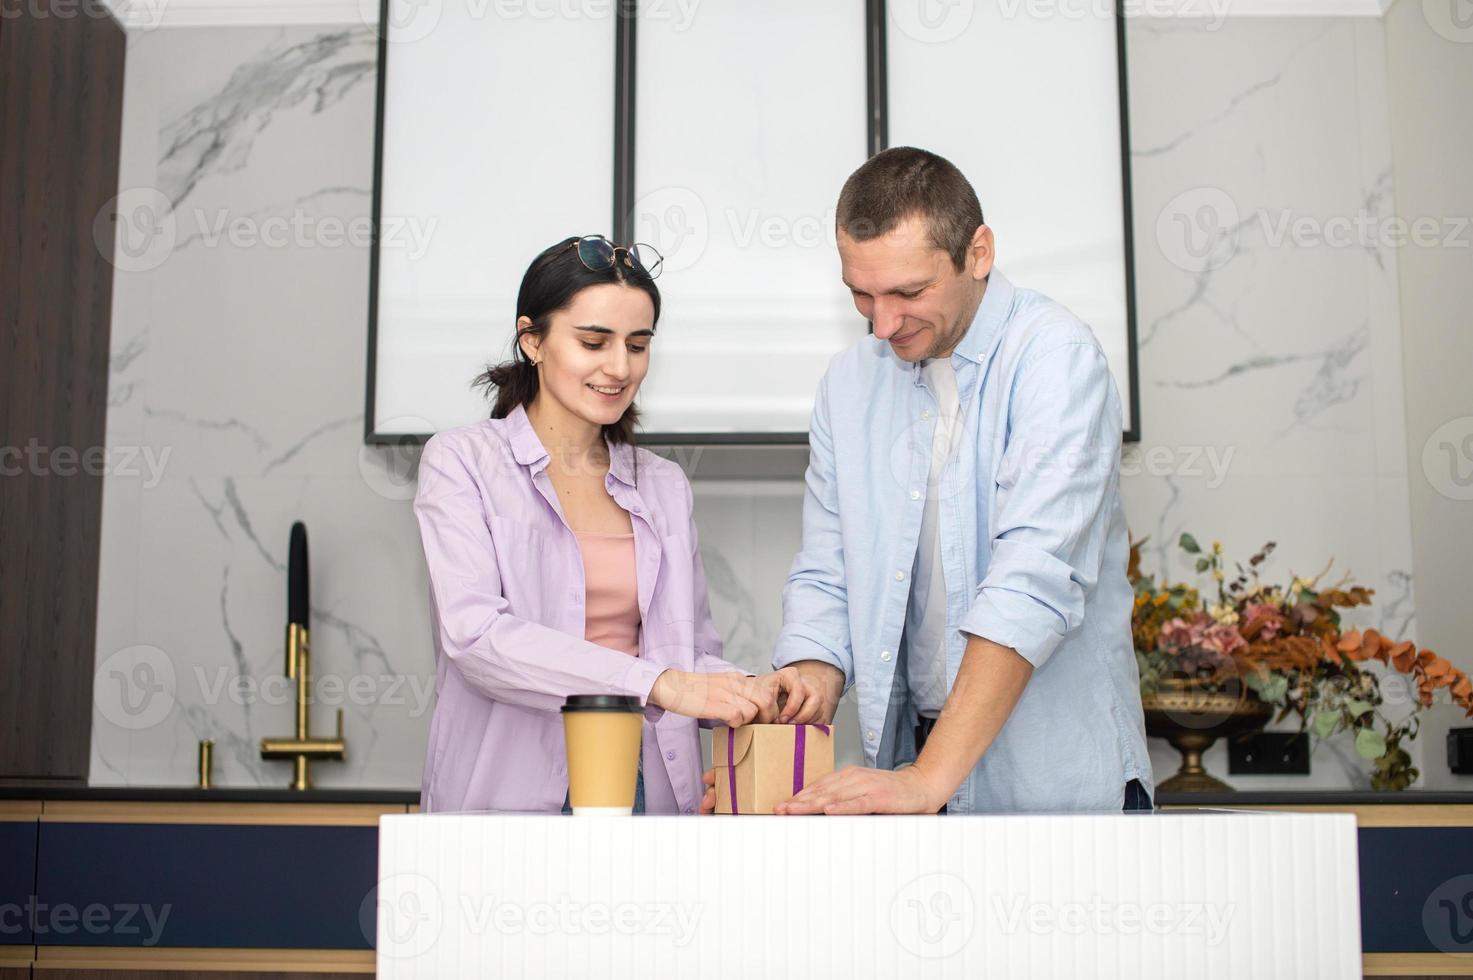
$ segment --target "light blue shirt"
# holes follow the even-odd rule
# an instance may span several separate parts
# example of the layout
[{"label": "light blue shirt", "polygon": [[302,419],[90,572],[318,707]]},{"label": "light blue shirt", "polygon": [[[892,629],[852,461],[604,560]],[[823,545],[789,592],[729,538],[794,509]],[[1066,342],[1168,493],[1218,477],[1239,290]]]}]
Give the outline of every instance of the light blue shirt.
[{"label": "light blue shirt", "polygon": [[[1153,792],[1130,623],[1134,595],[1127,578],[1128,532],[1118,493],[1122,411],[1107,359],[1090,329],[1061,305],[1035,292],[1016,288],[994,267],[977,315],[952,356],[961,404],[961,444],[938,489],[946,604],[947,687],[955,682],[969,633],[1012,648],[1035,667],[1021,698],[993,743],[947,805],[950,812],[1121,810],[1126,781],[1138,779]],[[806,659],[826,661],[844,671],[846,691],[857,686],[861,740],[868,765],[891,769],[914,759],[916,711],[909,695],[900,647],[927,488],[937,404],[917,365],[900,360],[885,342],[869,336],[834,358],[818,388],[811,423],[802,544],[784,588],[784,623],[773,654],[775,669]]]}]

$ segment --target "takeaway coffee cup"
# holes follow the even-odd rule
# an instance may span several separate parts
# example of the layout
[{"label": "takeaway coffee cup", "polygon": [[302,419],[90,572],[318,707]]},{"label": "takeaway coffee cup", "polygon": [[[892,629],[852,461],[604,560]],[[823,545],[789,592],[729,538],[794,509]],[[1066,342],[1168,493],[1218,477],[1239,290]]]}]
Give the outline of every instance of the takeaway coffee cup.
[{"label": "takeaway coffee cup", "polygon": [[571,805],[575,815],[627,815],[632,813],[637,780],[643,716],[643,708],[638,697],[607,695],[575,695],[567,698],[561,710],[564,723]]}]

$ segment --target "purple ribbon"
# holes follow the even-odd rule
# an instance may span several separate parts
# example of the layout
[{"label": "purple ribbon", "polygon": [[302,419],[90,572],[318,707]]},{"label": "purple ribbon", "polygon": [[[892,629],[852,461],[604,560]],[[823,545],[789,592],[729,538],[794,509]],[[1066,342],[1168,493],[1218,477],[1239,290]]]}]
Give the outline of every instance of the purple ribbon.
[{"label": "purple ribbon", "polygon": [[727,748],[727,756],[730,798],[732,811],[733,814],[739,814],[737,795],[737,786],[734,753],[735,730],[728,727]]},{"label": "purple ribbon", "polygon": [[[804,778],[806,753],[806,725],[797,725],[794,734],[795,740],[793,770],[793,795],[799,793],[804,787]],[[732,814],[739,814],[737,791],[734,744],[735,740],[734,729],[728,728],[727,754],[728,781]],[[811,725],[827,736],[832,733],[828,725],[815,724]]]},{"label": "purple ribbon", "polygon": [[[793,795],[797,795],[805,786],[806,736],[806,725],[798,725],[795,730],[795,741],[793,771]],[[825,725],[813,725],[826,735],[830,735],[830,728]]]}]

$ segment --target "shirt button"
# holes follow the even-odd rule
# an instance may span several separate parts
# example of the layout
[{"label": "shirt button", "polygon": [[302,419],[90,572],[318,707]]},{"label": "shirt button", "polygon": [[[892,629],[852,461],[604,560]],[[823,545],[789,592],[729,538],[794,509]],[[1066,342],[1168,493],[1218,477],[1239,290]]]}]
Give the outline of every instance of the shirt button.
[{"label": "shirt button", "polygon": [[880,654],[880,659],[885,662],[889,662],[891,659],[891,652],[888,650],[883,650]]},{"label": "shirt button", "polygon": [[869,741],[875,741],[876,737],[876,733],[872,730],[868,730],[865,737]]},{"label": "shirt button", "polygon": [[694,809],[690,807],[686,807],[684,811],[685,815],[691,815],[694,813]]},{"label": "shirt button", "polygon": [[894,576],[896,581],[904,581],[904,573],[901,571],[897,571]]},{"label": "shirt button", "polygon": [[672,750],[666,752],[666,756],[667,760],[674,760],[676,757],[676,752]]},{"label": "shirt button", "polygon": [[921,420],[928,420],[931,416],[930,410],[924,410],[921,416]]},{"label": "shirt button", "polygon": [[635,505],[631,507],[631,512],[635,514],[641,514],[642,512],[640,505]]},{"label": "shirt button", "polygon": [[912,490],[910,493],[910,499],[915,500],[919,499],[921,495],[918,490]]}]

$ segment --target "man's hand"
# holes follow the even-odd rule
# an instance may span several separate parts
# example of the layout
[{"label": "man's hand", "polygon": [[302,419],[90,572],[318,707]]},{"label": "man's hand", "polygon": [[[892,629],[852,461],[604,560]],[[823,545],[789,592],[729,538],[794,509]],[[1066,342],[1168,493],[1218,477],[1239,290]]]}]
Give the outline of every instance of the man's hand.
[{"label": "man's hand", "polygon": [[716,802],[715,777],[714,769],[707,769],[703,775],[702,779],[705,789],[698,811],[700,815],[714,814]]},{"label": "man's hand", "polygon": [[777,687],[775,683],[734,672],[691,672],[679,671],[671,668],[660,674],[650,692],[649,701],[667,710],[690,717],[714,719],[733,728],[765,718],[769,721],[777,715]]},{"label": "man's hand", "polygon": [[843,692],[844,671],[823,661],[806,660],[797,662],[777,672],[778,675],[792,673],[802,684],[802,697],[795,705],[793,693],[789,692],[786,701],[781,704],[778,721],[784,724],[831,724]]},{"label": "man's hand", "polygon": [[755,679],[768,687],[773,697],[773,709],[770,714],[766,712],[759,713],[758,723],[771,723],[788,724],[793,717],[804,712],[804,706],[820,697],[818,689],[794,666],[789,666]]},{"label": "man's hand", "polygon": [[943,806],[979,762],[1021,696],[1034,668],[1014,650],[978,636],[970,636],[960,669],[940,715],[915,763],[896,771],[849,767],[823,777],[774,810],[778,814],[935,813]]},{"label": "man's hand", "polygon": [[927,781],[922,772],[912,766],[893,771],[850,766],[824,776],[787,801],[776,806],[773,812],[778,815],[822,814],[832,815],[884,813],[891,814],[925,814],[938,812],[951,794]]}]

